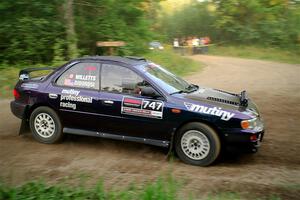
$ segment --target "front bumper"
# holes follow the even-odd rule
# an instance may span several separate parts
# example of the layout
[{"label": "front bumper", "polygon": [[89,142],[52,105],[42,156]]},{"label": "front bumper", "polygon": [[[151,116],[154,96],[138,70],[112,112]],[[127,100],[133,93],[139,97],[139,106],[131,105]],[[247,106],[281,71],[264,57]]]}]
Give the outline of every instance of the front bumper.
[{"label": "front bumper", "polygon": [[26,104],[14,101],[11,101],[10,106],[12,113],[17,117],[21,119],[22,119],[26,111],[27,106]]},{"label": "front bumper", "polygon": [[248,149],[252,151],[250,152],[256,152],[257,150],[260,146],[264,136],[265,130],[262,130],[258,132],[256,132],[248,130],[237,130],[233,131],[227,131],[224,133],[224,137],[226,145],[230,147],[236,147],[240,149]]}]

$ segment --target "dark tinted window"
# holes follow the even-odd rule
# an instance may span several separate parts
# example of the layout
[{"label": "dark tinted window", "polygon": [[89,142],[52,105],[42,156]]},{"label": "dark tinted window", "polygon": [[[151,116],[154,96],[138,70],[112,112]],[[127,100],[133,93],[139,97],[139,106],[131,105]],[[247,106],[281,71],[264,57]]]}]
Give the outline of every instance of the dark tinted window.
[{"label": "dark tinted window", "polygon": [[57,84],[63,86],[67,86],[81,88],[95,89],[99,89],[99,78],[100,64],[98,63],[78,63],[73,66],[61,75],[57,81]]},{"label": "dark tinted window", "polygon": [[141,87],[142,87],[148,84],[141,78],[141,77],[131,70],[125,67],[114,65],[107,64],[103,64],[102,66],[101,77],[101,90],[112,92],[130,94],[140,94]]}]

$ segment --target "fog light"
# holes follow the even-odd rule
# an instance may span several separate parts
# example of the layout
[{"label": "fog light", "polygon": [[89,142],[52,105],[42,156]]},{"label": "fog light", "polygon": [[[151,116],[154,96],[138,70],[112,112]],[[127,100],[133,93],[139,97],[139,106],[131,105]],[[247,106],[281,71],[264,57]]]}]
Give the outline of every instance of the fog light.
[{"label": "fog light", "polygon": [[251,135],[250,138],[251,141],[256,141],[257,139],[257,135]]}]

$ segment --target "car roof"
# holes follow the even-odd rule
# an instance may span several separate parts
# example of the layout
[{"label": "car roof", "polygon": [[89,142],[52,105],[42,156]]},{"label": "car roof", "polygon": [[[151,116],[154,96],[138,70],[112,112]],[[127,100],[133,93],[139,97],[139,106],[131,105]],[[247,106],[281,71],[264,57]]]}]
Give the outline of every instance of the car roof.
[{"label": "car roof", "polygon": [[87,60],[104,61],[111,61],[123,63],[130,65],[135,65],[148,63],[148,62],[145,58],[139,57],[127,56],[123,57],[119,56],[87,56],[79,58],[78,58],[71,61],[71,62],[78,61]]}]

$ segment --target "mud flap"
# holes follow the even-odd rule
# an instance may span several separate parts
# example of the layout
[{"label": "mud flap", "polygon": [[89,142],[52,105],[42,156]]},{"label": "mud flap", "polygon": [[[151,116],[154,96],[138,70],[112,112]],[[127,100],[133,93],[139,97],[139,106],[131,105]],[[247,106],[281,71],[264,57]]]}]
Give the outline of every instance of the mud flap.
[{"label": "mud flap", "polygon": [[171,134],[171,136],[169,148],[166,158],[167,160],[171,160],[169,159],[173,158],[174,154],[173,148],[174,144],[174,138],[176,129],[174,128]]},{"label": "mud flap", "polygon": [[22,118],[22,119],[19,131],[19,135],[23,134],[29,131],[30,130],[28,121],[25,116],[25,113],[23,117]]}]

